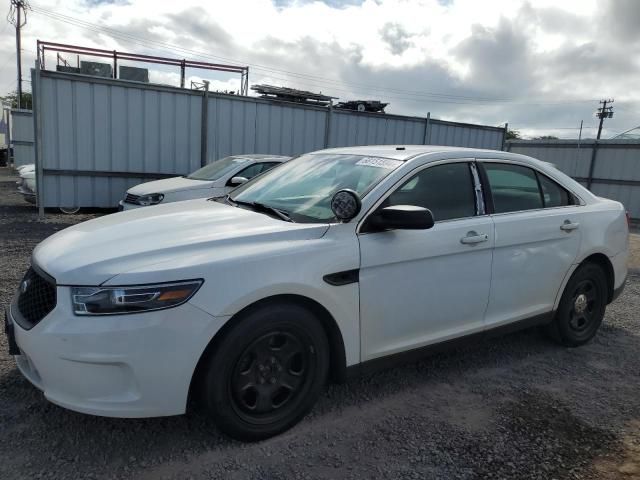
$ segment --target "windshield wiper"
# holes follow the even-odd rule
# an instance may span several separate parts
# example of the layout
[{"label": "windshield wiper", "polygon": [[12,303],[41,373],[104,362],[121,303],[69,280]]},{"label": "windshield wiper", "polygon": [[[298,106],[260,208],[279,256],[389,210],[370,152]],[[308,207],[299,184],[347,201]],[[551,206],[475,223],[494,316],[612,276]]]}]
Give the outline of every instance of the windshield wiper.
[{"label": "windshield wiper", "polygon": [[253,202],[234,200],[228,195],[225,198],[226,201],[232,205],[240,205],[247,206],[253,209],[254,211],[264,213],[271,214],[276,216],[280,219],[285,221],[294,223],[294,222],[286,211],[258,202]]}]

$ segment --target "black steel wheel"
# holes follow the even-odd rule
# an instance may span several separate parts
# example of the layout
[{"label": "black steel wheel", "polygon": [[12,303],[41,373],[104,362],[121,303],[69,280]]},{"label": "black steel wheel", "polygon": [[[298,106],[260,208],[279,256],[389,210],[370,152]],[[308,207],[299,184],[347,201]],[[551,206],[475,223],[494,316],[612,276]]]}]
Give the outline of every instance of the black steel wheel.
[{"label": "black steel wheel", "polygon": [[573,347],[581,345],[591,340],[600,326],[605,312],[608,296],[607,279],[603,270],[599,265],[590,263],[581,266],[576,270],[568,282],[560,302],[554,321],[549,328],[550,332],[554,338],[564,345]]},{"label": "black steel wheel", "polygon": [[266,417],[286,407],[289,402],[295,401],[296,397],[303,391],[313,367],[315,356],[296,332],[284,329],[272,331],[254,340],[238,358],[230,385],[232,392],[234,408],[237,408],[240,415],[249,414],[250,418]]},{"label": "black steel wheel", "polygon": [[305,308],[295,304],[268,304],[252,310],[238,318],[216,343],[203,378],[201,388],[203,402],[221,430],[234,438],[251,441],[263,439],[279,433],[293,426],[311,409],[324,387],[328,375],[329,349],[326,335],[320,322]]}]

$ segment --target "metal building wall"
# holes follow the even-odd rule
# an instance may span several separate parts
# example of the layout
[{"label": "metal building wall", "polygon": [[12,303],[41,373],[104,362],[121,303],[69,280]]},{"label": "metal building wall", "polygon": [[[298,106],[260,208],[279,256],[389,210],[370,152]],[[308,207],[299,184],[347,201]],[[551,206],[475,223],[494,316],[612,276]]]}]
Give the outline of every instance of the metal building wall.
[{"label": "metal building wall", "polygon": [[11,142],[13,146],[14,158],[14,164],[16,167],[35,163],[34,138],[34,131],[33,114],[31,110],[15,109],[11,109]]},{"label": "metal building wall", "polygon": [[42,72],[38,102],[42,139],[39,151],[43,172],[43,202],[45,207],[72,206],[114,207],[128,188],[142,182],[161,177],[181,175],[200,167],[200,143],[201,97],[192,92],[157,86],[153,89],[132,87],[113,80],[71,76],[67,78]]},{"label": "metal building wall", "polygon": [[36,119],[39,200],[42,207],[114,207],[131,186],[151,179],[186,174],[207,163],[232,154],[261,153],[293,155],[329,147],[374,144],[417,144],[430,143],[501,149],[504,129],[393,115],[341,111],[327,108],[269,101],[253,97],[234,96],[154,85],[35,69],[32,73]]},{"label": "metal building wall", "polygon": [[372,113],[362,113],[334,110],[330,113],[331,119],[328,147],[337,147],[380,144],[423,144],[426,119],[388,115],[383,115]]},{"label": "metal building wall", "polygon": [[429,130],[426,143],[436,145],[459,146],[499,150],[503,148],[504,130],[505,129],[487,126],[456,123],[433,119],[429,121]]},{"label": "metal building wall", "polygon": [[326,124],[326,109],[322,108],[271,102],[251,97],[214,95],[210,93],[208,101],[207,163],[234,154],[259,153],[290,155],[295,155],[310,151],[324,148],[324,140]]},{"label": "metal building wall", "polygon": [[579,142],[575,140],[560,140],[558,141],[511,141],[507,143],[507,150],[529,156],[552,163],[559,169],[574,178],[592,191],[596,195],[616,200],[623,203],[634,219],[640,219],[640,141],[626,140],[588,140]]}]

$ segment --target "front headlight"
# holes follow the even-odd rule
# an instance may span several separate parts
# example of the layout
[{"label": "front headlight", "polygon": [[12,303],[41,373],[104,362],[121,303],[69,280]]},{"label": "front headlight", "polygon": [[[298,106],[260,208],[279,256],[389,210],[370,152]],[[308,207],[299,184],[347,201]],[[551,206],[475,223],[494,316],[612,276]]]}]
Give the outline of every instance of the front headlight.
[{"label": "front headlight", "polygon": [[152,193],[154,194],[143,195],[139,197],[136,201],[139,205],[143,206],[147,206],[159,204],[164,198],[164,194],[160,193]]},{"label": "front headlight", "polygon": [[202,284],[203,280],[190,280],[181,282],[152,285],[112,287],[72,287],[71,291],[73,308],[76,315],[103,315],[136,313],[171,308],[182,304],[189,300],[197,291]]}]

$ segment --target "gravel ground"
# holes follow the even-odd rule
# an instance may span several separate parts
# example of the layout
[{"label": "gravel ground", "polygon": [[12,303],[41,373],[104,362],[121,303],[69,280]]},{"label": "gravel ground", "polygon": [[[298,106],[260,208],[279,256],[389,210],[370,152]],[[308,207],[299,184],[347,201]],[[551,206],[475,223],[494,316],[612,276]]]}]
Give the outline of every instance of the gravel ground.
[{"label": "gravel ground", "polygon": [[630,253],[629,266],[632,271],[636,273],[640,274],[640,234],[631,234],[630,237]]},{"label": "gravel ground", "polygon": [[[535,329],[480,343],[474,347],[431,356],[417,363],[331,386],[310,415],[292,430],[278,437],[255,444],[242,444],[222,436],[207,418],[198,413],[178,417],[132,420],[93,417],[68,411],[47,402],[39,391],[22,378],[8,354],[4,335],[0,341],[0,479],[37,478],[246,479],[314,478],[499,479],[640,479],[640,277],[632,276],[622,297],[608,309],[605,323],[595,340],[580,349],[563,348],[549,342]],[[16,194],[7,170],[0,169],[0,304],[6,305],[27,266],[32,248],[51,233],[95,215],[66,216],[51,214],[46,222],[38,222],[34,210]]]}]

